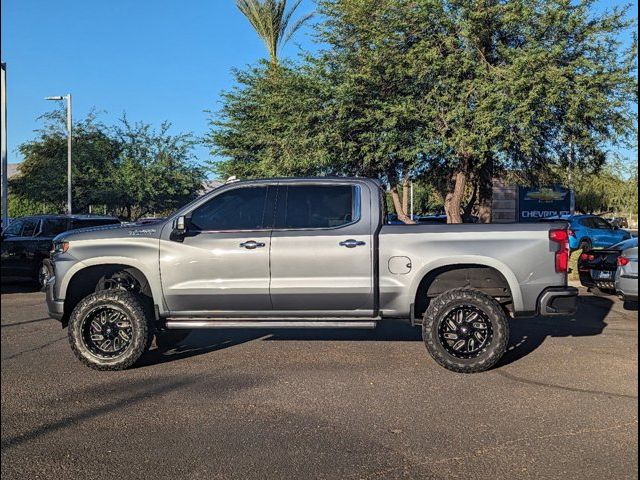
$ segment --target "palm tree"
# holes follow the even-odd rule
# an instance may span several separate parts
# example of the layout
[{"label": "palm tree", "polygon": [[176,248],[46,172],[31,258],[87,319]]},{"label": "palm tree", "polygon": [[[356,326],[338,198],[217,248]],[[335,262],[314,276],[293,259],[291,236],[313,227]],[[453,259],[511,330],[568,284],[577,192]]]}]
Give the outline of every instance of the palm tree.
[{"label": "palm tree", "polygon": [[267,48],[272,64],[278,64],[278,50],[280,46],[285,44],[299,28],[313,16],[313,14],[307,14],[290,25],[293,14],[300,4],[302,0],[295,0],[291,8],[287,10],[287,0],[236,0],[236,5],[249,21],[265,44]]}]

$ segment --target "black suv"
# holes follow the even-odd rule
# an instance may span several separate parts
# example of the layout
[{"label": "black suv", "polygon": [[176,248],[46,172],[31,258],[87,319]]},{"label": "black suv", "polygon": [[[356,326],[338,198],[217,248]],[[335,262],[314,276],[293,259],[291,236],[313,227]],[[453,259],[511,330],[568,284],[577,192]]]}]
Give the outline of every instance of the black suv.
[{"label": "black suv", "polygon": [[56,235],[69,230],[115,224],[121,223],[117,218],[108,216],[76,215],[34,215],[13,220],[2,232],[1,239],[1,269],[2,279],[31,280],[38,282],[42,288],[51,274],[51,266],[48,259],[52,244],[52,240]]}]

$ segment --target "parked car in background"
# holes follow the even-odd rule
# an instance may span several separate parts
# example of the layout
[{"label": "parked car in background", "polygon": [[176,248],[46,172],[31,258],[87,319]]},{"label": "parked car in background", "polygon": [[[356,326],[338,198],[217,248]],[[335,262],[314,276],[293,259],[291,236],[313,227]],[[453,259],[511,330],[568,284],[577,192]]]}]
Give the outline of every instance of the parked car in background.
[{"label": "parked car in background", "polygon": [[560,222],[565,221],[569,222],[569,241],[571,250],[579,250],[588,251],[594,248],[605,248],[631,238],[631,233],[612,225],[601,217],[594,215],[565,215],[557,217],[551,217],[541,220],[541,222]]},{"label": "parked car in background", "polygon": [[615,292],[626,302],[638,302],[638,239],[635,238],[626,242],[622,242],[621,253],[617,259],[617,263],[618,267],[616,272],[615,281]]},{"label": "parked car in background", "polygon": [[578,260],[578,268],[581,285],[588,287],[595,287],[604,292],[614,294],[616,289],[615,282],[616,272],[618,268],[618,260],[623,251],[629,248],[637,247],[637,238],[633,238],[619,243],[604,249],[599,249],[583,251]]},{"label": "parked car in background", "polygon": [[3,280],[7,279],[16,280],[32,280],[37,282],[42,288],[51,274],[51,265],[48,259],[51,250],[53,237],[68,230],[107,225],[120,224],[118,218],[107,216],[75,215],[38,215],[14,219],[1,233],[1,271]]}]

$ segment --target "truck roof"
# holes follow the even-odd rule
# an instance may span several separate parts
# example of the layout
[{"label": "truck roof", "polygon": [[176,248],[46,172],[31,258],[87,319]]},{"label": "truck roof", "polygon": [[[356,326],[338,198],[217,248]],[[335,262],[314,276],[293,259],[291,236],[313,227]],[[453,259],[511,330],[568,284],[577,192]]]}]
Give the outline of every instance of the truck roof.
[{"label": "truck roof", "polygon": [[382,187],[380,180],[365,177],[347,176],[316,176],[314,177],[282,177],[262,178],[238,180],[233,180],[221,185],[251,183],[253,184],[260,183],[336,183],[348,181],[359,182],[363,182],[373,184],[378,187]]}]

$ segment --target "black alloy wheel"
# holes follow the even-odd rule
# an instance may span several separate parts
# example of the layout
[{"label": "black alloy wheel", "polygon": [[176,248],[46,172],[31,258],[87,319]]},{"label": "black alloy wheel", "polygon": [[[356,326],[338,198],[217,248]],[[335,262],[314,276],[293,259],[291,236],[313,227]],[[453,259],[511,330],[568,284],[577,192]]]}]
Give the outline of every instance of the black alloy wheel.
[{"label": "black alloy wheel", "polygon": [[451,355],[457,358],[467,359],[476,357],[486,349],[491,343],[493,332],[490,319],[482,310],[472,305],[461,305],[452,308],[440,319],[438,330],[440,342],[446,351]]}]

